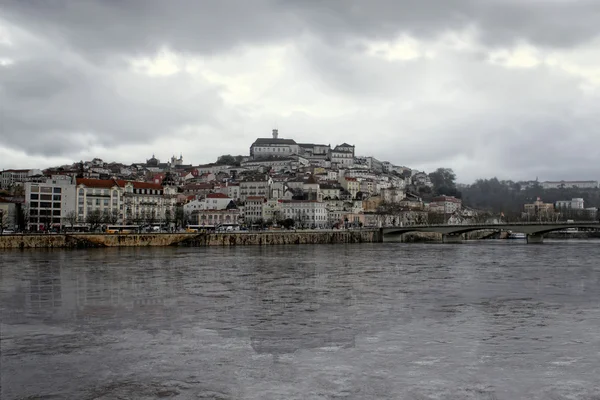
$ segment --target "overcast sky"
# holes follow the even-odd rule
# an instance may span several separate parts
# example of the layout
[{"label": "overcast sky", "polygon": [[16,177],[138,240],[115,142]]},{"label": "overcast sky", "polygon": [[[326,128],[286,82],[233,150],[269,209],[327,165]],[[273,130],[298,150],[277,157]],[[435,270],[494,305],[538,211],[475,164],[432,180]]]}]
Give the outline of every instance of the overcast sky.
[{"label": "overcast sky", "polygon": [[247,154],[254,138],[270,136],[272,127],[279,128],[280,137],[333,145],[344,142],[356,145],[356,153],[427,171],[440,167],[453,167],[462,183],[481,177],[524,179],[600,179],[600,0],[310,0],[128,1],[106,0],[2,0],[0,4],[0,169],[52,166],[95,157],[124,162],[143,161],[154,153],[162,160],[183,152],[184,162],[198,164],[214,161],[219,154]]}]

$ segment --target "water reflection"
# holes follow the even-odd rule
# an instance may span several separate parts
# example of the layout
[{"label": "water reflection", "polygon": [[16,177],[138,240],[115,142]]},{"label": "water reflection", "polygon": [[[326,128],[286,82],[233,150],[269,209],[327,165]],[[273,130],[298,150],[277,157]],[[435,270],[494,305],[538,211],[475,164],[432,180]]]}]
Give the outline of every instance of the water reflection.
[{"label": "water reflection", "polygon": [[[264,383],[293,385],[299,392],[281,392],[279,398],[301,398],[314,385],[329,397],[384,398],[404,393],[400,398],[430,398],[443,392],[442,387],[453,387],[455,398],[472,398],[473,389],[500,399],[531,386],[531,382],[518,383],[525,373],[548,385],[558,385],[555,378],[566,374],[557,367],[569,362],[573,377],[585,383],[600,360],[593,352],[600,344],[596,329],[600,324],[599,247],[586,245],[529,246],[485,245],[444,246],[383,244],[352,246],[307,246],[186,249],[100,249],[85,251],[3,252],[0,295],[2,318],[3,372],[11,371],[3,385],[13,398],[44,394],[47,387],[61,386],[63,397],[91,396],[89,387],[99,379],[108,382],[123,376],[132,376],[138,386],[121,396],[127,398],[156,383],[143,383],[150,376],[167,376],[190,385],[197,381],[226,398],[249,398],[256,385]],[[38,365],[60,364],[52,378],[35,378]],[[513,387],[490,377],[506,375],[510,371]],[[70,388],[68,378],[77,375],[84,382]],[[547,393],[531,392],[529,398],[546,398]],[[583,394],[596,395],[589,384]],[[483,388],[476,384],[482,380],[491,382]],[[40,379],[39,385],[25,384]],[[433,378],[438,384],[426,385]]]}]

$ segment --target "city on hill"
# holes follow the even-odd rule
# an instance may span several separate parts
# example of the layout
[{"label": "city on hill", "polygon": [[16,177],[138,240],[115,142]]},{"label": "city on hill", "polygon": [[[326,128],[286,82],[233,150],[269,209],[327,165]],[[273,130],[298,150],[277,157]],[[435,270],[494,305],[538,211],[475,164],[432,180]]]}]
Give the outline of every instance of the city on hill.
[{"label": "city on hill", "polygon": [[185,163],[182,154],[165,162],[153,156],[143,162],[128,165],[96,159],[45,169],[12,169],[0,171],[0,230],[41,232],[77,230],[97,231],[108,227],[131,226],[170,231],[192,227],[199,229],[261,229],[270,227],[304,229],[353,228],[443,223],[450,224],[513,221],[597,220],[600,194],[598,181],[536,181],[518,182],[481,179],[470,185],[458,185],[453,171],[445,167],[427,173],[356,153],[355,146],[347,143],[335,145],[297,142],[293,139],[281,137],[275,128],[269,137],[256,138],[247,155],[223,155],[212,164],[198,165]]}]

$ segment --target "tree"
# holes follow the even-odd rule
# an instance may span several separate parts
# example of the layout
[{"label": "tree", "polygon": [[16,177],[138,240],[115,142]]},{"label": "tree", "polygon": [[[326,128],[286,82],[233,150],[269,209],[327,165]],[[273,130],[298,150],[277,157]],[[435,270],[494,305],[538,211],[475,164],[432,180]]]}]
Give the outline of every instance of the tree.
[{"label": "tree", "polygon": [[103,215],[100,210],[96,209],[88,213],[86,219],[86,223],[90,226],[90,230],[92,231],[96,231],[98,227],[102,224],[103,220]]},{"label": "tree", "polygon": [[172,219],[172,213],[170,207],[167,207],[165,211],[164,220],[165,226],[166,224],[167,229],[170,229],[170,227]]},{"label": "tree", "polygon": [[69,225],[69,226],[71,229],[71,231],[76,223],[77,223],[78,219],[77,213],[73,210],[74,211],[70,211],[66,214],[65,219]]},{"label": "tree", "polygon": [[8,217],[9,219],[8,211],[6,210],[0,210],[0,235],[2,234],[4,230],[8,228]]},{"label": "tree", "polygon": [[287,218],[282,221],[281,220],[281,225],[286,229],[291,229],[289,228],[294,227],[295,223],[294,219],[288,218]]},{"label": "tree", "polygon": [[28,230],[30,218],[30,209],[28,204],[19,204],[17,207],[17,215],[18,225],[21,230]]},{"label": "tree", "polygon": [[106,224],[110,224],[113,225],[117,223],[119,219],[119,213],[117,209],[113,209],[111,210],[105,210],[102,216],[102,222]]},{"label": "tree", "polygon": [[433,186],[435,195],[446,195],[450,196],[461,197],[460,192],[456,188],[456,176],[453,170],[449,168],[438,168],[437,170],[429,174],[429,177]]}]

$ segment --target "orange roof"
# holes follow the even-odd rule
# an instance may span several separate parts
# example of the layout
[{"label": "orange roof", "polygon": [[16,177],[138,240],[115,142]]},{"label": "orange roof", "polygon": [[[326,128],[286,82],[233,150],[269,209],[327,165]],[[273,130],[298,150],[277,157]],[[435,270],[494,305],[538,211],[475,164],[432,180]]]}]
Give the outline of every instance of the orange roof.
[{"label": "orange roof", "polygon": [[228,196],[222,193],[209,193],[208,195],[207,193],[207,198],[229,198]]},{"label": "orange roof", "polygon": [[261,196],[250,196],[246,197],[246,200],[265,200],[265,198]]},{"label": "orange roof", "polygon": [[83,185],[87,187],[96,188],[111,188],[117,186],[121,186],[118,181],[111,179],[98,179],[80,178],[76,178],[76,185]]}]

